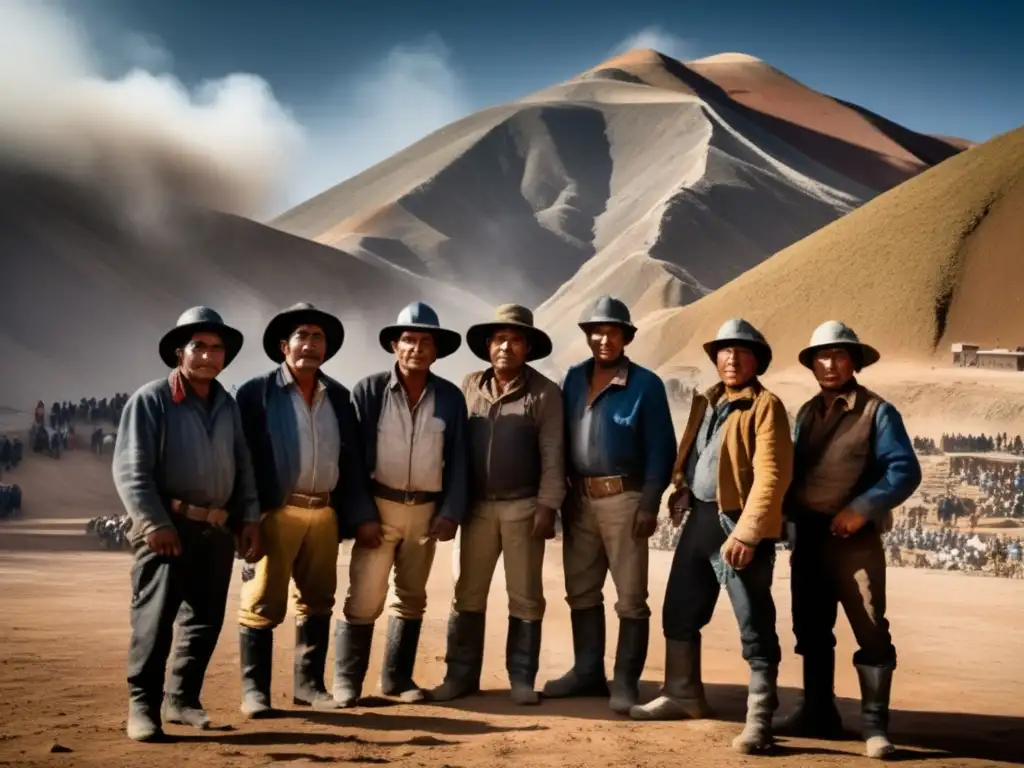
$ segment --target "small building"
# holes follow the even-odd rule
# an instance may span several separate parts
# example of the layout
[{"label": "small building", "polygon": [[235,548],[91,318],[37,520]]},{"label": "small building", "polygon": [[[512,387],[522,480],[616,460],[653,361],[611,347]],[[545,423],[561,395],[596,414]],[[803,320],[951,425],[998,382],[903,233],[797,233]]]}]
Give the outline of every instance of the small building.
[{"label": "small building", "polygon": [[986,369],[1012,371],[1024,371],[1024,351],[1014,351],[1006,349],[996,349],[992,350],[977,350],[977,367]]},{"label": "small building", "polygon": [[974,367],[978,365],[978,354],[980,346],[976,344],[964,343],[954,343],[952,346],[953,364],[962,367]]}]

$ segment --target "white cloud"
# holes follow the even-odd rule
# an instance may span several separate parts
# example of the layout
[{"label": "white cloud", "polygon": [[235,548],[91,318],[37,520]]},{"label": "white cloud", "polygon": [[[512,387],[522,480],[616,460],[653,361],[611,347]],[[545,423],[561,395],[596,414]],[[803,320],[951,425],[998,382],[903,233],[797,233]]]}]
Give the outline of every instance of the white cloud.
[{"label": "white cloud", "polygon": [[620,55],[635,49],[652,49],[683,62],[694,57],[693,45],[687,41],[657,26],[648,26],[634,33],[623,40],[612,50],[611,55]]},{"label": "white cloud", "polygon": [[58,4],[36,0],[0,0],[0,50],[5,51],[0,67],[0,155],[87,183],[91,189],[117,196],[134,216],[158,215],[169,198],[183,200],[221,210],[256,216],[266,214],[304,141],[304,132],[263,79],[251,74],[235,74],[207,81],[191,91],[170,74],[153,74],[171,65],[173,59],[156,38],[138,33],[126,33],[119,53],[128,71],[115,79],[101,74],[111,56],[99,53],[81,22]]},{"label": "white cloud", "polygon": [[434,131],[468,114],[472,109],[471,102],[452,64],[449,51],[440,38],[432,35],[417,43],[396,46],[384,57],[362,71],[356,71],[342,81],[322,100],[318,109],[304,120],[310,135],[307,161],[299,170],[289,191],[289,204],[295,204],[337,184],[399,151]]}]

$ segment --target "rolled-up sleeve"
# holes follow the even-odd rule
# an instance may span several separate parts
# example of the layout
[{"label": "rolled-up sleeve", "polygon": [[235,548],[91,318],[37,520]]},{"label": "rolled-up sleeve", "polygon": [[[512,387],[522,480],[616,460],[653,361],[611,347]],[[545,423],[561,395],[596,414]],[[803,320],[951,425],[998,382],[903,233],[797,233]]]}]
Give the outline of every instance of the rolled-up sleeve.
[{"label": "rolled-up sleeve", "polygon": [[879,477],[878,481],[854,499],[849,506],[873,522],[882,523],[891,511],[909,499],[920,485],[922,477],[921,468],[911,441],[899,412],[890,403],[882,403],[875,412],[874,464]]},{"label": "rolled-up sleeve", "polygon": [[113,453],[112,472],[115,487],[127,513],[133,521],[133,536],[147,536],[155,530],[172,526],[172,522],[160,496],[155,479],[160,450],[160,423],[161,416],[157,393],[137,392],[127,401],[121,416]]}]

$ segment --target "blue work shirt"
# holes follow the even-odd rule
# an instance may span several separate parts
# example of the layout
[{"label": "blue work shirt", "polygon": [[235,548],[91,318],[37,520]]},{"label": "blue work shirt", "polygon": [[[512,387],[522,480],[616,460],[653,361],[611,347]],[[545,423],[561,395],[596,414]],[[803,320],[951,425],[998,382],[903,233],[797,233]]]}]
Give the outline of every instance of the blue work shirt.
[{"label": "blue work shirt", "polygon": [[623,355],[615,379],[588,405],[590,380],[594,367],[593,358],[570,367],[562,383],[569,473],[586,477],[639,476],[644,479],[639,509],[657,514],[662,496],[669,484],[676,455],[676,439],[665,386],[654,372],[636,364]]}]

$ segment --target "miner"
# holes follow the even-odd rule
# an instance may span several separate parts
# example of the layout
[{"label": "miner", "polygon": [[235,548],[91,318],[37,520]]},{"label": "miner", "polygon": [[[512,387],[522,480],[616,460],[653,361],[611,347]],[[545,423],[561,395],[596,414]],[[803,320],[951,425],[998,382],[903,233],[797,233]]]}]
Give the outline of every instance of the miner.
[{"label": "miner", "polygon": [[114,450],[112,470],[115,487],[132,521],[130,538],[135,550],[131,570],[130,645],[128,657],[129,710],[126,735],[137,741],[155,741],[163,736],[160,707],[163,698],[165,670],[178,617],[178,637],[162,715],[164,721],[206,728],[210,722],[199,701],[203,680],[223,623],[235,549],[250,563],[261,558],[259,507],[252,466],[237,405],[216,378],[237,355],[243,344],[243,333],[226,325],[218,313],[203,306],[185,311],[158,344],[160,357],[171,370],[167,377],[145,384],[129,398],[122,413]]},{"label": "miner", "polygon": [[412,679],[427,595],[426,586],[438,541],[451,541],[466,513],[468,501],[466,402],[458,386],[430,371],[435,361],[452,355],[461,346],[461,335],[441,326],[435,310],[419,301],[402,309],[395,324],[383,328],[378,336],[381,346],[395,357],[391,368],[357,382],[352,395],[365,453],[366,480],[375,503],[351,520],[355,538],[349,569],[349,583],[341,620],[335,625],[336,659],[333,696],[340,707],[353,706],[360,697],[369,659],[374,624],[384,611],[392,569],[394,573],[395,598],[388,621],[381,685],[383,693],[409,703],[423,700],[426,694]]},{"label": "miner", "polygon": [[509,304],[498,307],[492,321],[470,327],[466,335],[467,345],[476,356],[490,364],[488,368],[468,375],[462,384],[469,416],[470,483],[471,511],[460,532],[459,569],[448,630],[445,680],[430,693],[433,701],[446,701],[478,691],[484,648],[486,601],[498,558],[503,558],[509,615],[506,645],[506,665],[514,703],[528,705],[540,702],[534,686],[538,669],[542,621],[545,609],[542,572],[546,540],[555,537],[555,517],[565,495],[563,403],[558,385],[528,364],[549,356],[553,346],[547,334],[534,326],[533,315],[527,307]]},{"label": "miner", "polygon": [[295,585],[295,645],[293,664],[293,702],[298,705],[332,708],[335,702],[323,683],[337,583],[338,539],[348,517],[366,515],[373,505],[366,488],[362,451],[349,390],[322,371],[322,366],[339,352],[344,340],[344,326],[338,318],[307,303],[298,303],[273,317],[262,338],[265,353],[276,366],[268,373],[245,382],[236,394],[255,470],[262,517],[261,527],[264,556],[243,582],[239,614],[243,714],[257,718],[271,715],[271,672],[273,657],[273,630],[286,618],[290,581]]},{"label": "miner", "polygon": [[921,469],[899,412],[889,403],[857,382],[856,373],[880,360],[878,350],[861,342],[852,329],[832,320],[815,329],[809,345],[799,353],[799,362],[812,371],[821,390],[797,412],[794,428],[795,458],[794,479],[785,503],[792,534],[791,579],[793,624],[797,652],[803,659],[803,697],[796,711],[777,726],[777,731],[819,738],[841,738],[844,729],[834,699],[835,647],[834,626],[841,603],[859,647],[853,657],[861,689],[861,727],[868,757],[885,759],[894,752],[888,736],[890,690],[897,658],[886,617],[886,565],[881,535],[892,526],[892,510],[906,501],[921,483]]},{"label": "miner", "polygon": [[661,697],[631,710],[633,719],[648,720],[700,718],[708,714],[701,673],[701,630],[710,622],[723,585],[729,596],[739,627],[742,652],[750,672],[745,729],[733,741],[734,750],[747,754],[772,746],[771,719],[778,705],[777,678],[781,653],[776,628],[776,610],[771,591],[775,559],[775,546],[783,527],[782,504],[792,476],[793,450],[786,411],[781,401],[758,381],[772,361],[772,350],[760,332],[744,319],[728,320],[704,348],[717,370],[719,382],[694,398],[674,466],[670,509],[676,526],[688,512],[674,555],[665,595],[663,621],[666,642],[665,681]]},{"label": "miner", "polygon": [[563,508],[563,567],[573,635],[574,665],[564,676],[548,682],[542,690],[545,697],[609,696],[604,663],[606,641],[603,586],[609,571],[616,589],[619,630],[609,705],[614,712],[625,715],[637,703],[639,679],[645,663],[649,640],[648,571],[648,540],[656,529],[661,498],[670,481],[676,449],[674,431],[665,386],[655,373],[631,361],[624,352],[637,330],[623,301],[603,295],[580,323],[593,357],[569,369],[562,384],[566,427],[568,491]]}]

